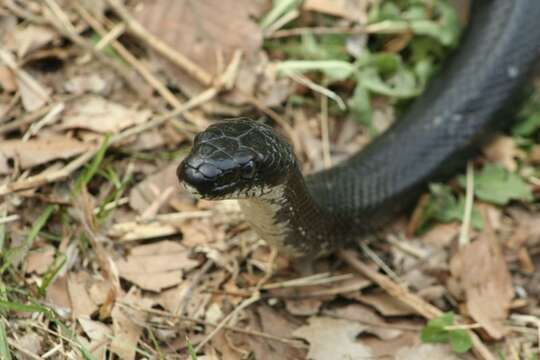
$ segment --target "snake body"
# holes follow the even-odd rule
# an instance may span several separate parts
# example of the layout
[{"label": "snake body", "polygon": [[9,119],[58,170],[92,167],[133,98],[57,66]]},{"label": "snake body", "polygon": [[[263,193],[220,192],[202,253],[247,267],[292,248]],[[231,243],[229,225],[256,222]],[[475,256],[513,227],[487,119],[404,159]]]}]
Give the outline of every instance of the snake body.
[{"label": "snake body", "polygon": [[417,197],[427,183],[452,174],[489,135],[509,122],[517,106],[540,53],[540,0],[473,0],[471,20],[462,37],[460,44],[443,66],[439,74],[432,79],[423,93],[391,128],[349,159],[327,170],[303,178],[291,147],[267,125],[244,119],[216,123],[196,137],[191,152],[178,168],[178,176],[194,194],[211,199],[238,198],[247,218],[260,236],[294,256],[314,256],[328,251],[385,223]]}]

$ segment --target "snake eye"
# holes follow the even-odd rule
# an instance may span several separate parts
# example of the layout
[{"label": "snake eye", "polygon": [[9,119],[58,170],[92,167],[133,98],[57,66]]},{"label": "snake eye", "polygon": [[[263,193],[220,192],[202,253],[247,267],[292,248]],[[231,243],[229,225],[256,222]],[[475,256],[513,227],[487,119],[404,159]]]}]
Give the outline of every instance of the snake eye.
[{"label": "snake eye", "polygon": [[241,171],[242,171],[242,177],[246,179],[252,179],[255,175],[256,170],[255,165],[253,161],[249,161],[245,164],[244,164]]}]

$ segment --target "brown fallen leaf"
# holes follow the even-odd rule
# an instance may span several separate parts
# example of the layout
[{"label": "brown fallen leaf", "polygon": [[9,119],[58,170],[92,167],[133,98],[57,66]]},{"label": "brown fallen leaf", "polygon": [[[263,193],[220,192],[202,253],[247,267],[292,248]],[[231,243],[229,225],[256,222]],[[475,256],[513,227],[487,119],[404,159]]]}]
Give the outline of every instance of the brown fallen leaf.
[{"label": "brown fallen leaf", "polygon": [[69,273],[67,279],[67,287],[72,306],[73,313],[72,314],[74,318],[78,318],[81,316],[89,316],[95,312],[98,307],[92,300],[88,292],[89,286],[91,282],[90,275],[85,272],[79,272],[77,273]]},{"label": "brown fallen leaf", "polygon": [[53,246],[47,246],[36,251],[32,251],[26,256],[25,263],[25,272],[30,273],[34,272],[37,274],[41,275],[45,273],[54,260],[55,250]]},{"label": "brown fallen leaf", "polygon": [[342,17],[363,24],[367,22],[367,12],[370,5],[375,0],[305,0],[302,7],[306,10],[319,12],[339,17]]},{"label": "brown fallen leaf", "polygon": [[111,352],[117,354],[120,359],[127,360],[135,359],[137,344],[142,334],[143,329],[142,325],[144,321],[144,314],[141,312],[123,305],[124,304],[129,304],[136,307],[149,308],[152,304],[151,300],[141,297],[140,291],[133,286],[126,296],[121,299],[121,303],[117,303],[113,309],[111,315],[113,322],[113,339],[110,345]]},{"label": "brown fallen leaf", "polygon": [[507,267],[499,242],[488,223],[482,234],[472,242],[463,247],[455,254],[450,263],[450,269],[455,281],[459,284],[464,291],[468,313],[473,319],[483,326],[490,336],[496,339],[502,338],[507,332],[504,322],[508,316],[508,312],[514,295],[511,276]]},{"label": "brown fallen leaf", "polygon": [[83,317],[77,318],[83,330],[90,339],[91,340],[88,348],[95,359],[104,359],[105,357],[109,342],[112,335],[112,329],[108,326],[101,322],[96,321]]},{"label": "brown fallen leaf", "polygon": [[16,79],[12,71],[6,66],[0,65],[0,88],[4,91],[8,93],[12,93],[16,91],[17,90],[17,86]]},{"label": "brown fallen leaf", "polygon": [[178,204],[185,204],[186,208],[190,207],[191,209],[196,210],[193,206],[193,197],[179,186],[176,174],[177,163],[173,163],[151,175],[132,189],[131,190],[129,196],[129,205],[141,215],[150,206],[160,192],[167,188],[172,187],[179,190],[174,192],[168,202]]},{"label": "brown fallen leaf", "polygon": [[70,312],[72,308],[70,299],[68,291],[67,280],[67,275],[63,275],[56,278],[47,288],[46,296],[46,300],[55,307],[55,310],[61,312],[61,313]]},{"label": "brown fallen leaf", "polygon": [[0,143],[0,160],[2,157],[16,161],[22,169],[28,169],[47,162],[58,159],[66,159],[82,153],[94,147],[94,145],[82,142],[66,137],[48,136],[47,138],[41,139],[32,139],[27,141],[17,140],[5,140]]},{"label": "brown fallen leaf", "polygon": [[16,341],[19,348],[25,351],[30,354],[34,355],[35,357],[30,356],[22,352],[16,351],[15,354],[17,359],[25,360],[30,359],[39,358],[39,356],[43,350],[43,338],[35,332],[28,332],[21,337]]},{"label": "brown fallen leaf", "polygon": [[4,63],[15,75],[17,87],[20,93],[23,106],[26,111],[33,111],[38,109],[45,105],[50,99],[50,89],[45,87],[29,72],[18,66],[15,56],[11,52],[4,48],[0,48],[0,62]]},{"label": "brown fallen leaf", "polygon": [[[289,338],[293,337],[293,331],[298,328],[297,322],[277,310],[263,304],[248,312],[249,323],[250,328],[255,330],[264,332],[276,336],[284,338]],[[275,341],[270,341],[261,338],[242,334],[241,338],[245,339],[249,346],[252,350],[257,360],[272,360],[276,359],[276,354],[279,354],[279,358],[285,360],[306,359],[305,350],[288,344]]]},{"label": "brown fallen leaf", "polygon": [[102,97],[97,95],[88,95],[70,103],[67,107],[60,127],[63,129],[69,129],[78,128],[85,129],[100,133],[116,133],[128,127],[146,122],[151,117],[151,112],[146,109],[131,109],[119,104],[109,101]]},{"label": "brown fallen leaf", "polygon": [[336,319],[328,317],[312,317],[308,319],[308,324],[297,329],[292,333],[296,336],[304,339],[310,343],[310,348],[308,354],[308,359],[319,360],[324,360],[333,359],[340,360],[370,358],[373,356],[371,349],[356,340],[359,334],[365,331],[366,327],[358,323],[340,319]]},{"label": "brown fallen leaf", "polygon": [[394,328],[372,310],[365,306],[358,304],[351,304],[346,306],[337,308],[326,312],[325,314],[332,315],[340,318],[358,322],[365,326],[365,332],[373,334],[383,340],[391,340],[401,335],[402,331]]},{"label": "brown fallen leaf", "polygon": [[184,270],[190,270],[198,265],[198,261],[188,258],[189,250],[183,246],[176,242],[166,240],[146,245],[137,246],[131,250],[131,254],[124,259],[120,259],[115,261],[121,277],[130,281],[143,289],[157,292],[163,289],[179,284],[182,280],[182,275]]},{"label": "brown fallen leaf", "polygon": [[384,292],[377,292],[370,294],[347,294],[347,297],[356,300],[360,302],[371,306],[375,308],[378,312],[384,316],[403,316],[416,314],[416,312],[411,308],[404,303],[393,297]]},{"label": "brown fallen leaf", "polygon": [[511,172],[515,172],[517,168],[517,159],[525,157],[525,153],[517,147],[517,146],[513,137],[500,135],[495,138],[489,145],[483,148],[483,151],[485,155],[490,161],[498,163]]},{"label": "brown fallen leaf", "polygon": [[245,0],[226,1],[222,0],[202,0],[195,2],[184,0],[168,0],[150,1],[146,0],[137,7],[135,15],[144,27],[165,42],[174,49],[178,49],[193,62],[211,74],[217,75],[219,61],[222,65],[229,62],[234,51],[240,48],[247,56],[260,50],[262,43],[262,32],[252,17],[261,13],[262,8],[260,2]]},{"label": "brown fallen leaf", "polygon": [[395,359],[404,360],[435,360],[433,359],[442,360],[459,360],[464,358],[460,357],[453,353],[451,349],[448,345],[444,344],[420,344],[410,347],[405,347],[399,350],[396,354]]},{"label": "brown fallen leaf", "polygon": [[299,316],[309,316],[317,314],[319,310],[323,303],[320,299],[313,298],[311,299],[307,298],[307,299],[292,300],[288,299],[285,300],[286,307],[288,312],[294,315]]},{"label": "brown fallen leaf", "polygon": [[43,47],[57,37],[58,33],[54,31],[50,28],[45,26],[31,24],[31,25],[26,26],[19,31],[17,31],[13,34],[17,48],[15,49],[18,57],[23,58],[27,54]]}]

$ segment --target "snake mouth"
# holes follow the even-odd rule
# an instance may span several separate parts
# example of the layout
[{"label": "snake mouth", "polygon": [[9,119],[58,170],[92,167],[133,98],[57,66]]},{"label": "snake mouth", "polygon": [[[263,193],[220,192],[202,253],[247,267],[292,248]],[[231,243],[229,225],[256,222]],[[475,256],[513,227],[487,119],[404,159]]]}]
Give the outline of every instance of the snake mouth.
[{"label": "snake mouth", "polygon": [[238,185],[234,182],[228,182],[223,184],[219,184],[221,176],[209,176],[203,172],[189,164],[182,162],[177,169],[177,177],[187,191],[194,196],[201,199],[216,200],[231,198]]}]

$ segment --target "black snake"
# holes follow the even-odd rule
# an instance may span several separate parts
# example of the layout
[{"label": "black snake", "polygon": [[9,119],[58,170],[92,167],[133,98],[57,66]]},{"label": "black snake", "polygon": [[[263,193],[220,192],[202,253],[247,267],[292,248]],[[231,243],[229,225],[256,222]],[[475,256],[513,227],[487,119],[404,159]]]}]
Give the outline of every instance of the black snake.
[{"label": "black snake", "polygon": [[508,123],[519,102],[524,85],[531,76],[537,58],[540,53],[540,0],[473,0],[472,17],[458,48],[449,58],[438,75],[433,78],[423,93],[391,128],[361,151],[339,165],[303,178],[292,149],[283,138],[266,125],[246,119],[217,122],[195,137],[192,150],[177,169],[178,178],[195,194],[208,199],[238,198],[248,220],[261,237],[293,256],[312,256],[326,252],[381,225],[413,200],[425,187],[426,183],[452,174],[485,139],[487,135]]}]

